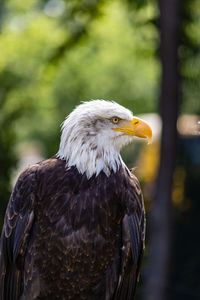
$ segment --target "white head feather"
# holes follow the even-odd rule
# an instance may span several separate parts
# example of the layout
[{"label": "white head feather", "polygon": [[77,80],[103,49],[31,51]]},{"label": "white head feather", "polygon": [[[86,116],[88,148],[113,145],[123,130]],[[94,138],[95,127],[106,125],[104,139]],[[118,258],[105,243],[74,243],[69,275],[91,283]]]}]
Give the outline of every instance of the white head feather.
[{"label": "white head feather", "polygon": [[114,130],[118,125],[111,122],[111,117],[117,117],[123,120],[130,121],[134,118],[131,111],[116,103],[103,100],[93,100],[88,102],[84,102],[73,110],[66,118],[62,125],[62,132],[60,146],[57,156],[62,159],[66,159],[68,167],[75,166],[81,174],[85,173],[89,179],[95,173],[97,177],[102,170],[108,177],[112,169],[115,173],[119,168],[122,163],[123,163],[119,152],[123,146],[132,141],[133,137],[129,135],[122,135],[122,133]]}]

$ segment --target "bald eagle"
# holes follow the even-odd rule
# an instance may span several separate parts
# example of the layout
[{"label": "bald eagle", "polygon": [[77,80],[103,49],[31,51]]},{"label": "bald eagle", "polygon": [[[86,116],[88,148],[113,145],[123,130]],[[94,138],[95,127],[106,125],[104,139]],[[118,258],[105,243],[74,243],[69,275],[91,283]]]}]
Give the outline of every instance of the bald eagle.
[{"label": "bald eagle", "polygon": [[0,300],[7,300],[24,299],[28,300],[37,299],[70,299],[75,300],[84,299],[88,300],[133,299],[135,292],[144,245],[145,227],[145,215],[142,195],[138,180],[130,172],[124,163],[120,155],[121,147],[132,141],[134,136],[151,139],[152,133],[150,126],[139,118],[134,117],[129,110],[116,103],[103,100],[95,100],[83,103],[73,110],[63,123],[59,152],[53,157],[28,167],[19,177],[15,186],[7,207],[0,245]]}]

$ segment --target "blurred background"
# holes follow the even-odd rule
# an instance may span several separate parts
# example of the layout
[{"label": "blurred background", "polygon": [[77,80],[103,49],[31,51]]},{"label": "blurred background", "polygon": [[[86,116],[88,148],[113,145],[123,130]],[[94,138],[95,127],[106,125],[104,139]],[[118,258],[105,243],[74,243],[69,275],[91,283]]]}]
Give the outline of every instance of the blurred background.
[{"label": "blurred background", "polygon": [[2,227],[4,215],[10,193],[18,175],[26,166],[52,156],[58,151],[60,135],[60,125],[68,113],[82,101],[93,99],[103,99],[114,100],[132,110],[135,115],[140,115],[150,123],[153,129],[153,141],[151,145],[138,141],[123,150],[122,156],[130,168],[134,167],[143,189],[147,214],[147,242],[137,299],[153,300],[172,299],[200,299],[200,146],[200,2],[196,0],[98,0],[0,0],[0,227]]}]

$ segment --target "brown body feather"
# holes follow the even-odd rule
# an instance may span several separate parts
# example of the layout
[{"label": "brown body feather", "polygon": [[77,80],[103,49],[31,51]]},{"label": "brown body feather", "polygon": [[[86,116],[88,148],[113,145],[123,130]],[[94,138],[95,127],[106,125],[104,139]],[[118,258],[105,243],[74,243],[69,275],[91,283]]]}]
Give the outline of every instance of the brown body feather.
[{"label": "brown body feather", "polygon": [[90,300],[133,299],[144,245],[145,218],[142,194],[136,178],[123,166],[115,173],[113,171],[108,178],[102,171],[98,176],[93,176],[88,180],[86,176],[79,173],[75,167],[67,168],[66,162],[55,157],[28,168],[20,175],[10,199],[6,213],[4,225],[2,233],[0,249],[0,300],[35,299],[85,299]]}]

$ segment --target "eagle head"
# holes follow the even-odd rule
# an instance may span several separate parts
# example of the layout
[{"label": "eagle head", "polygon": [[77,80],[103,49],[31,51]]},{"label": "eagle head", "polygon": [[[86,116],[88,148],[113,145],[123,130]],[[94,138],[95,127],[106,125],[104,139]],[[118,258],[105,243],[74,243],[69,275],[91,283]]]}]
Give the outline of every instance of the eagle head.
[{"label": "eagle head", "polygon": [[57,156],[62,159],[65,159],[69,167],[75,166],[81,174],[85,174],[89,178],[95,175],[97,176],[102,170],[108,177],[111,171],[116,172],[122,163],[120,152],[121,148],[132,141],[135,136],[142,138],[147,138],[149,143],[151,141],[152,131],[149,125],[144,121],[139,118],[133,116],[132,112],[124,107],[114,102],[102,100],[94,100],[82,103],[73,110],[66,118],[62,125],[62,132],[60,146]]}]

